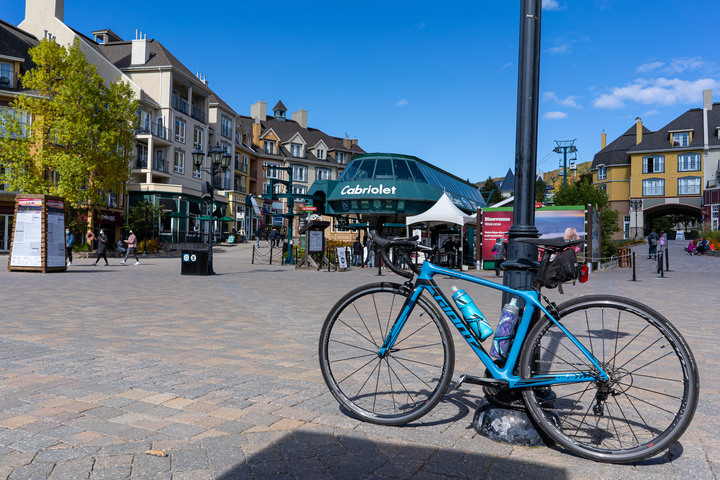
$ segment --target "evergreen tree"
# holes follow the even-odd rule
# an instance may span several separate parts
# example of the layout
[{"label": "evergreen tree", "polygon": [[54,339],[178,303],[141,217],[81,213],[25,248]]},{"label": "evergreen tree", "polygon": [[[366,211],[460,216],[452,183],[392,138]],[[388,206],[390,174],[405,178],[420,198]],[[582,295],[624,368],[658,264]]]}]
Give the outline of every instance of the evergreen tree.
[{"label": "evergreen tree", "polygon": [[499,190],[496,182],[489,175],[488,179],[481,183],[476,184],[480,190],[483,197],[486,201],[489,206],[491,206],[501,201],[502,200],[502,196]]},{"label": "evergreen tree", "polygon": [[[24,87],[33,91],[33,95],[19,95],[10,105],[0,122],[0,128],[5,134],[0,136],[0,163],[6,167],[0,181],[9,184],[9,189],[30,193],[58,195],[75,204],[105,205],[104,194],[109,191],[121,192],[125,183],[129,178],[129,163],[132,153],[137,106],[131,86],[122,82],[105,83],[93,64],[89,63],[80,49],[78,40],[68,49],[50,40],[44,40],[28,51],[36,67],[26,72],[21,80]],[[32,119],[30,125],[20,122],[24,118]]]}]

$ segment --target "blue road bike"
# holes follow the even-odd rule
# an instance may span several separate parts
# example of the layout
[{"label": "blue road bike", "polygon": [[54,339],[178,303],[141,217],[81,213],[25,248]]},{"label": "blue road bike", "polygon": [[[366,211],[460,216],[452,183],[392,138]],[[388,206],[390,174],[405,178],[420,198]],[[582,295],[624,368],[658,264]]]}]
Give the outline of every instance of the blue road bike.
[{"label": "blue road bike", "polygon": [[[433,256],[437,250],[417,244],[414,238],[386,240],[372,233],[387,267],[408,279],[404,284],[385,282],[371,283],[350,291],[333,306],[323,325],[319,345],[320,366],[327,386],[340,404],[358,419],[380,425],[401,425],[420,418],[435,407],[450,387],[455,361],[454,342],[446,319],[453,324],[484,366],[485,376],[462,375],[465,382],[480,384],[497,393],[519,388],[527,410],[548,438],[577,455],[597,461],[613,463],[631,463],[653,456],[673,445],[690,424],[699,398],[699,377],[695,360],[680,332],[660,313],[634,300],[612,295],[582,296],[557,305],[542,294],[539,279],[532,288],[518,290],[474,276],[440,267],[427,259],[419,268],[410,261],[410,253],[420,251]],[[460,313],[433,279],[436,274],[490,288],[517,298],[522,310],[506,360],[494,360]],[[557,239],[520,238],[545,250],[536,276],[540,279],[552,255],[580,242]],[[396,266],[400,257],[406,260],[409,271]],[[395,263],[389,260],[390,248],[395,252]]]}]

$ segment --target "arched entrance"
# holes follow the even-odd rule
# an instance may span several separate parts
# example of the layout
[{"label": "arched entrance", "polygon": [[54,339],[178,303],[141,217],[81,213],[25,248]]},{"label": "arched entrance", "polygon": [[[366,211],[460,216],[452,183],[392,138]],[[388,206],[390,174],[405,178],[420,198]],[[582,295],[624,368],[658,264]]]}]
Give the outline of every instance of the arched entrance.
[{"label": "arched entrance", "polygon": [[663,217],[668,217],[670,227],[674,235],[674,230],[685,230],[689,231],[695,228],[701,228],[702,222],[702,213],[700,207],[692,205],[680,203],[663,203],[663,204],[652,206],[643,210],[643,226],[645,237],[649,234],[658,220]]}]

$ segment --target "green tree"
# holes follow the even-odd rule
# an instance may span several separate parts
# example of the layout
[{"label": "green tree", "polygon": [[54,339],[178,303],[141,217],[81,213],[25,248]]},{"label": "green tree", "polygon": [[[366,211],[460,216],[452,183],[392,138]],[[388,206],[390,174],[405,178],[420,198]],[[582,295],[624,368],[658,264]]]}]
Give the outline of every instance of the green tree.
[{"label": "green tree", "polygon": [[544,203],[545,199],[545,191],[547,186],[544,180],[538,177],[536,181],[535,190],[535,201]]},{"label": "green tree", "polygon": [[496,182],[489,175],[488,179],[483,182],[479,182],[476,184],[480,190],[483,197],[486,201],[489,206],[496,204],[502,200],[502,196],[499,190]]},{"label": "green tree", "polygon": [[612,234],[619,231],[618,223],[619,213],[608,206],[608,197],[604,191],[592,185],[592,178],[588,175],[582,175],[579,181],[562,186],[558,190],[555,195],[555,205],[596,205],[600,211],[601,233],[600,237],[601,243],[601,257],[608,257],[615,253],[617,248],[611,239]]},{"label": "green tree", "polygon": [[[34,91],[34,95],[21,95],[11,102],[1,121],[5,135],[0,136],[0,163],[6,167],[2,180],[13,190],[62,196],[73,204],[103,205],[106,191],[121,192],[129,176],[129,162],[132,152],[137,106],[132,89],[124,82],[105,83],[94,66],[88,62],[79,47],[79,40],[67,48],[47,39],[28,51],[36,67],[26,72],[21,79],[24,87]],[[20,120],[30,117],[33,123],[29,127]]]},{"label": "green tree", "polygon": [[156,234],[157,219],[161,219],[165,216],[165,212],[160,205],[156,205],[151,203],[140,203],[129,207],[127,227],[123,226],[123,230],[127,233],[127,230],[133,230],[138,237],[145,239],[145,234],[147,231],[147,238],[154,238]]},{"label": "green tree", "polygon": [[665,233],[669,232],[672,228],[673,224],[669,216],[664,216],[656,218],[652,221],[652,226],[653,230],[659,233]]}]

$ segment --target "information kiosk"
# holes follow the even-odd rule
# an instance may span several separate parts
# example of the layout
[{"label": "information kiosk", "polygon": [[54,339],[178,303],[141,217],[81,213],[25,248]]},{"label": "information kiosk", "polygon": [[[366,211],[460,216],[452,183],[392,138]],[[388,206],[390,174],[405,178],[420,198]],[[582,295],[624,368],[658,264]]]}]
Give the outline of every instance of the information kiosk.
[{"label": "information kiosk", "polygon": [[10,254],[8,265],[8,271],[39,271],[44,273],[59,271],[66,271],[65,250],[65,227],[64,210],[65,202],[63,198],[44,195],[18,195],[16,199],[14,225],[12,234]]}]

